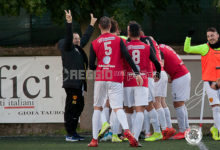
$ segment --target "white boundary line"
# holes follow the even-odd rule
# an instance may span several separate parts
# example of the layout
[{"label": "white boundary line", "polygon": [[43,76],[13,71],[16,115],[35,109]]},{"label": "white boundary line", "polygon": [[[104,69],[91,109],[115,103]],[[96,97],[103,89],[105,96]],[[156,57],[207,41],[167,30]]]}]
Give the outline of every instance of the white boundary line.
[{"label": "white boundary line", "polygon": [[208,149],[203,142],[201,142],[196,146],[198,146],[200,150],[208,150]]},{"label": "white boundary line", "polygon": [[[190,120],[189,118],[189,123],[201,123],[199,119],[192,119]],[[214,123],[214,120],[209,120],[211,119],[204,120],[203,118],[202,123]],[[176,119],[172,119],[171,122],[173,123],[177,123],[177,120]]]}]

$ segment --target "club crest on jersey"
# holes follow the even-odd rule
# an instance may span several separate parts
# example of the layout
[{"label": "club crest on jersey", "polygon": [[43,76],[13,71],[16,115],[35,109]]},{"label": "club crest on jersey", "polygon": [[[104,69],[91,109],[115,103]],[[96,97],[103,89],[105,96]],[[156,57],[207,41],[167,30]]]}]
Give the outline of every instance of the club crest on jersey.
[{"label": "club crest on jersey", "polygon": [[209,98],[210,103],[212,103],[213,102],[213,98]]},{"label": "club crest on jersey", "polygon": [[103,59],[103,63],[105,64],[109,64],[111,59],[111,57],[109,56],[105,56]]}]

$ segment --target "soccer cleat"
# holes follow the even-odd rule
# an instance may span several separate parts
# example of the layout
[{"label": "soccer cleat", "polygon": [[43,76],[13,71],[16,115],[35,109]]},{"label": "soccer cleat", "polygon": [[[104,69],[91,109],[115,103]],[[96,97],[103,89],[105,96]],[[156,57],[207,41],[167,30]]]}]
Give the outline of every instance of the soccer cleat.
[{"label": "soccer cleat", "polygon": [[73,137],[76,139],[78,139],[78,141],[82,141],[86,139],[85,138],[80,136],[76,133],[72,135],[74,136]]},{"label": "soccer cleat", "polygon": [[107,132],[109,133],[105,133],[104,137],[99,140],[101,141],[107,141],[112,139],[112,132]]},{"label": "soccer cleat", "polygon": [[123,141],[128,141],[128,139],[124,136],[120,136],[120,139]]},{"label": "soccer cleat", "polygon": [[162,131],[163,136],[163,140],[167,140],[168,139],[174,135],[176,131],[174,128],[165,128],[167,129]]},{"label": "soccer cleat", "polygon": [[185,132],[178,132],[176,135],[172,136],[172,139],[178,139],[176,140],[185,139]]},{"label": "soccer cleat", "polygon": [[134,147],[138,147],[138,142],[137,141],[132,134],[129,129],[127,129],[124,131],[124,135],[128,140],[130,144],[130,146]]},{"label": "soccer cleat", "polygon": [[113,135],[112,136],[112,142],[122,142],[122,140],[117,136],[119,135],[115,134]]},{"label": "soccer cleat", "polygon": [[169,137],[170,135],[173,136],[176,132],[177,131],[173,128],[169,128]]},{"label": "soccer cleat", "polygon": [[157,133],[159,132],[154,132],[153,135],[148,138],[143,139],[146,141],[150,141],[150,142],[158,140],[160,140],[164,137],[163,136],[161,132]]},{"label": "soccer cleat", "polygon": [[78,141],[79,141],[79,139],[74,137],[75,136],[69,136],[67,135],[65,139],[67,141],[73,142]]},{"label": "soccer cleat", "polygon": [[220,140],[220,138],[219,134],[218,129],[213,126],[210,128],[210,132],[212,133],[212,138],[217,141],[218,140]]},{"label": "soccer cleat", "polygon": [[162,131],[163,138],[161,139],[166,140],[167,138],[167,136],[169,131],[168,130],[170,129],[166,128],[167,129],[163,130]]},{"label": "soccer cleat", "polygon": [[88,147],[98,147],[98,140],[95,140],[93,137],[92,141],[88,144]]},{"label": "soccer cleat", "polygon": [[103,123],[102,128],[98,135],[98,139],[102,138],[106,132],[110,129],[110,126],[108,122],[104,122],[106,123]]},{"label": "soccer cleat", "polygon": [[151,136],[153,135],[150,133],[146,134],[145,135],[145,139],[150,137]]}]

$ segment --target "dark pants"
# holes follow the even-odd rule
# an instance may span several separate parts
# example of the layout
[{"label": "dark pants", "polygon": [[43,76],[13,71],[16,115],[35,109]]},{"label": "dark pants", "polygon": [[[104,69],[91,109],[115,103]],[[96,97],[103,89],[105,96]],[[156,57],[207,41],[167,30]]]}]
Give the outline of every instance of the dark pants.
[{"label": "dark pants", "polygon": [[67,133],[69,136],[73,136],[76,132],[76,129],[78,124],[79,118],[84,107],[84,96],[82,94],[83,91],[78,89],[69,88],[65,88],[66,96],[67,94],[65,108],[64,118],[65,126]]}]

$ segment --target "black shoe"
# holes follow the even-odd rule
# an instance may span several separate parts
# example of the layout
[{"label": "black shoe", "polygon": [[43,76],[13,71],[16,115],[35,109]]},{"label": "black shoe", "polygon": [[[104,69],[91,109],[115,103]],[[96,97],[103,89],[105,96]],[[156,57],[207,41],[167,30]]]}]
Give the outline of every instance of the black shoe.
[{"label": "black shoe", "polygon": [[80,141],[85,140],[85,138],[80,136],[76,133],[72,135],[74,136],[73,137],[78,139]]}]

